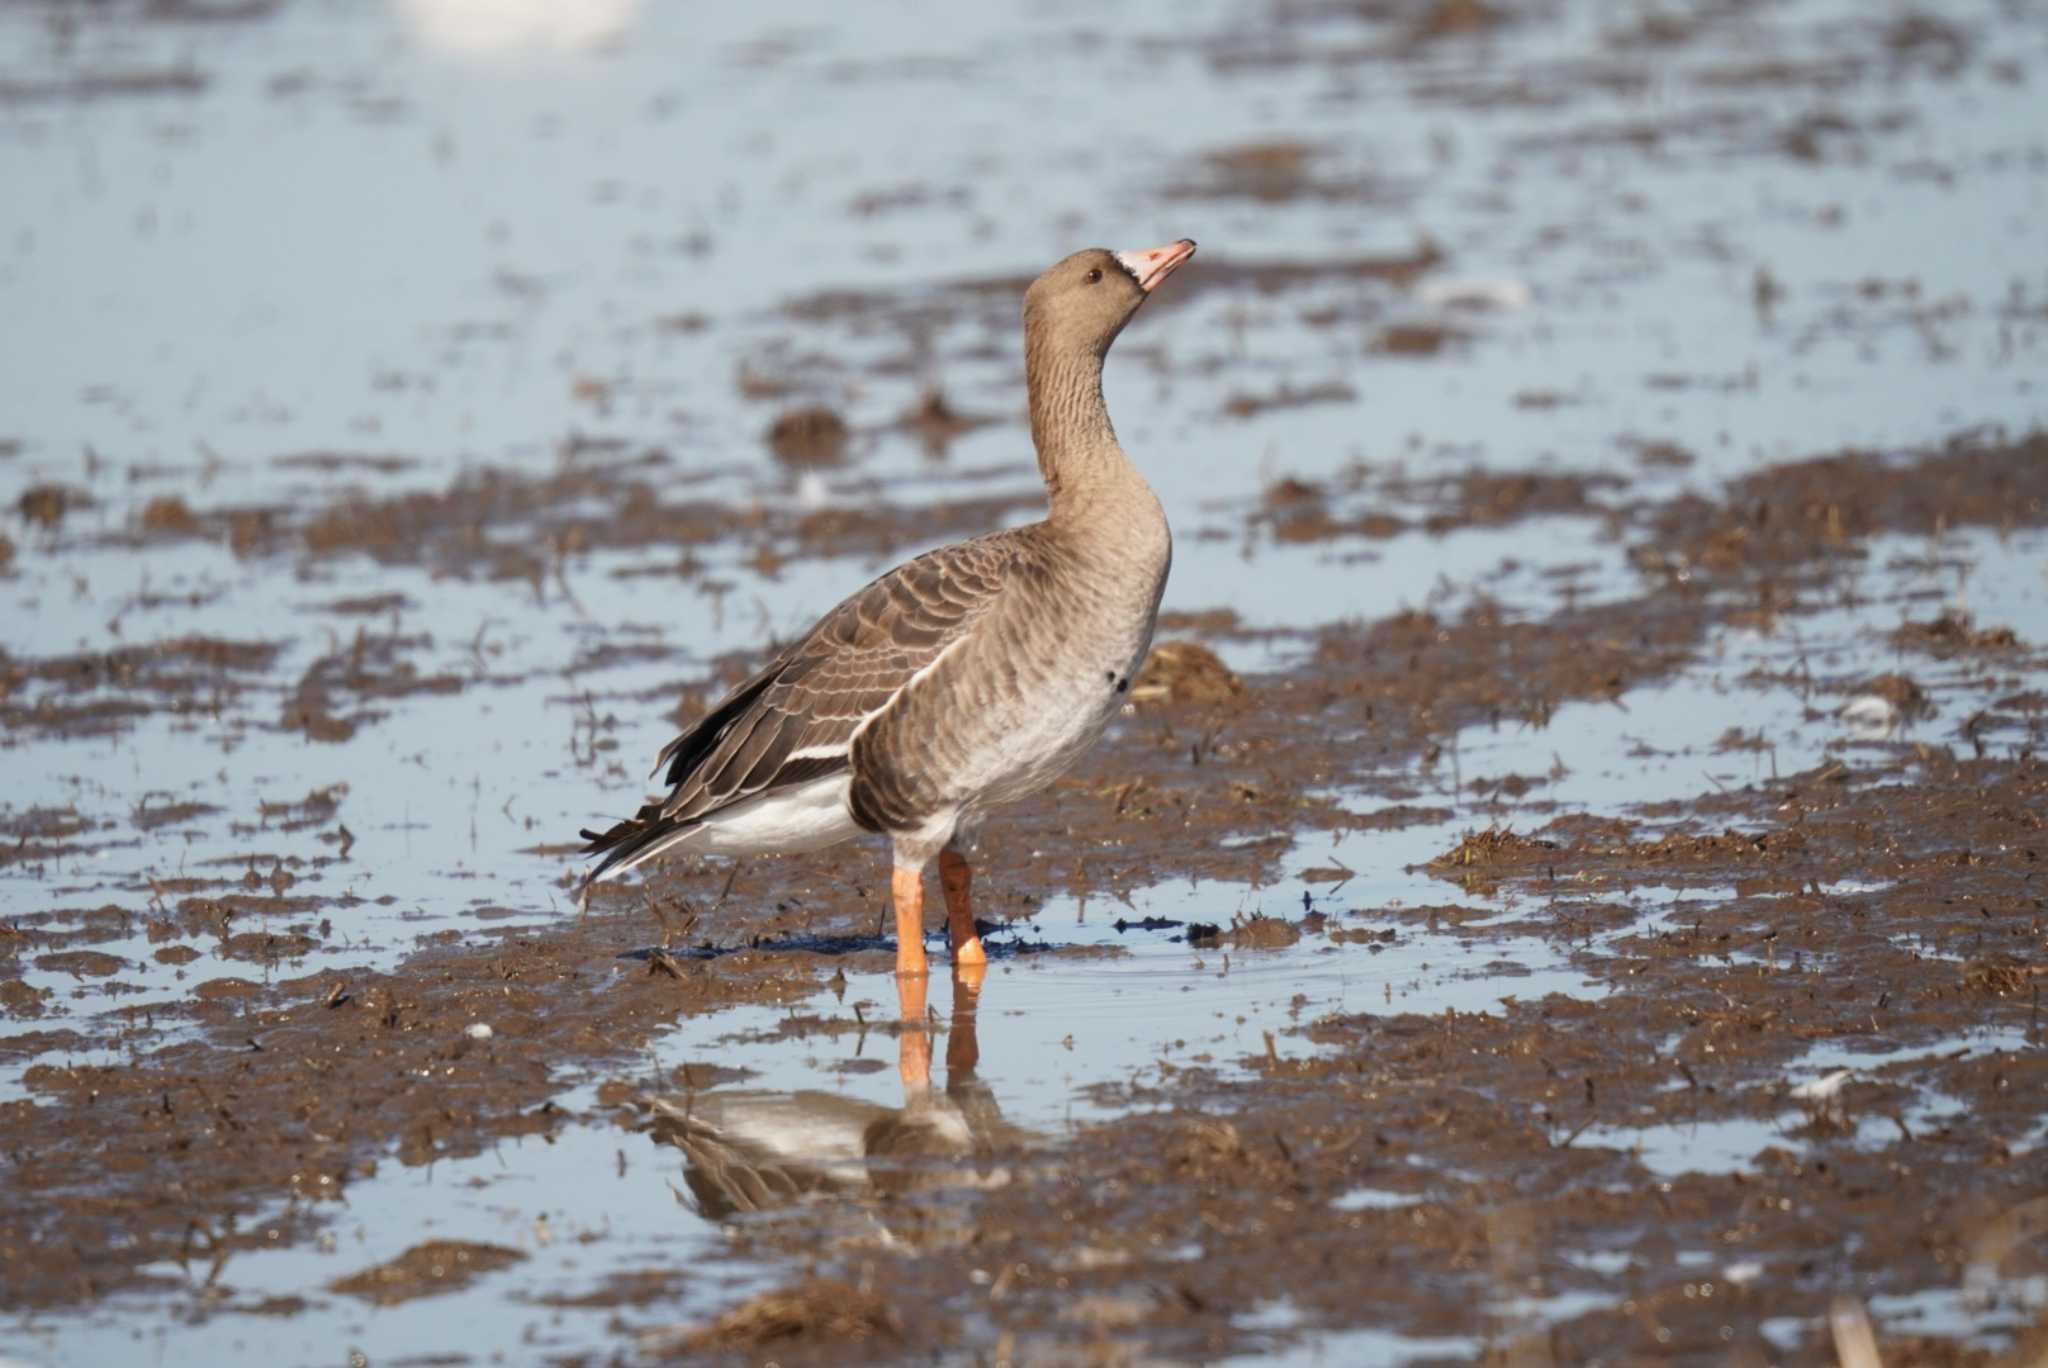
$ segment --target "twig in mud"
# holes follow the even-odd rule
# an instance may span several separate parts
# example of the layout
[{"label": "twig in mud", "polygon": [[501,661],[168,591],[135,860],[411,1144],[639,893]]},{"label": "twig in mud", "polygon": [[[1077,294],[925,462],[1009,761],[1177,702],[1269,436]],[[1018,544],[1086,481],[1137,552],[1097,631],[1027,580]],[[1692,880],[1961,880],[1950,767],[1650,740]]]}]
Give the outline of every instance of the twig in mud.
[{"label": "twig in mud", "polygon": [[678,899],[675,910],[683,915],[680,928],[671,925],[671,908],[649,893],[648,906],[661,928],[661,949],[666,950],[680,938],[686,938],[699,920],[699,915],[687,899]]},{"label": "twig in mud", "polygon": [[534,586],[538,597],[545,577],[551,572],[563,598],[581,618],[591,616],[569,585],[566,573],[569,547],[566,539],[552,536],[546,539],[545,548],[551,563],[534,577]]},{"label": "twig in mud", "polygon": [[1594,1118],[1588,1117],[1575,1128],[1560,1142],[1552,1142],[1551,1147],[1556,1150],[1562,1150],[1569,1149],[1582,1134],[1594,1124]]},{"label": "twig in mud", "polygon": [[469,650],[475,662],[477,676],[480,680],[486,673],[487,664],[484,649],[487,633],[490,627],[498,624],[498,619],[486,617],[481,620],[476,633],[469,645]]}]

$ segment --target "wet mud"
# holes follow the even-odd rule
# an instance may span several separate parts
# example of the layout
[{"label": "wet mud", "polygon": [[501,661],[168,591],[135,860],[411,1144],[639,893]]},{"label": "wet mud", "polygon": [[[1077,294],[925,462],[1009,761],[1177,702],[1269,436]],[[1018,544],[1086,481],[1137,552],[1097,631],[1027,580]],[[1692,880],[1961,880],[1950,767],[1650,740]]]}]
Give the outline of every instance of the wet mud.
[{"label": "wet mud", "polygon": [[[279,155],[237,128],[318,129],[427,201],[456,184],[492,207],[470,238],[380,260],[401,326],[360,333],[352,282],[311,309],[277,276],[215,321],[157,265],[105,287],[143,337],[88,320],[90,374],[21,350],[0,441],[0,746],[17,778],[0,811],[0,1304],[24,1360],[909,1362],[1837,1363],[1866,1323],[1885,1363],[2020,1365],[2048,1356],[2048,912],[2041,875],[2048,796],[2048,446],[2037,380],[2048,298],[2027,224],[2043,167],[2033,91],[2048,32],[2027,5],[1931,14],[1710,4],[1631,14],[1457,2],[1275,5],[1112,41],[1048,18],[933,57],[925,31],[679,34],[655,14],[504,39],[533,61],[593,62],[627,109],[600,139],[554,97],[473,123],[431,4],[309,28],[284,5],[190,5],[0,21],[0,169],[42,177],[45,208],[0,210],[19,260],[0,288],[55,338],[89,289],[37,293],[107,193],[79,130],[144,140],[164,207],[123,208],[118,261],[223,230],[184,199],[183,157]],[[1032,263],[1100,216],[1102,159],[1004,95],[1020,51],[1076,63],[1090,125],[1143,128],[1149,98],[1224,111],[1114,183],[1119,201],[1205,243],[1116,348],[1111,404],[1176,523],[1176,570],[1152,653],[1103,744],[1055,787],[990,821],[975,861],[987,971],[895,981],[883,850],[664,865],[574,906],[576,828],[640,800],[652,751],[837,595],[918,548],[1037,515],[1014,317]],[[923,82],[1012,131],[1014,159],[936,128],[881,161],[836,139]],[[716,192],[641,177],[725,108]],[[544,200],[508,201],[468,168],[531,155]],[[706,65],[686,80],[647,58],[684,37]],[[734,91],[790,96],[772,137]],[[527,225],[560,217],[593,248],[548,247]],[[200,331],[151,342],[158,315]]]},{"label": "wet mud", "polygon": [[[733,1236],[745,1256],[825,1261],[834,1278],[919,1288],[907,1303],[792,1284],[660,1344],[668,1348],[891,1357],[916,1346],[1100,1339],[1200,1358],[1245,1347],[1244,1313],[1274,1301],[1322,1332],[1367,1324],[1421,1339],[1458,1331],[1474,1303],[1599,1284],[1619,1304],[1537,1332],[1557,1362],[1630,1351],[1734,1353],[1726,1324],[1823,1312],[1846,1221],[1861,1235],[1848,1267],[1875,1293],[1955,1277],[1975,1232],[2027,1196],[2048,1085],[2041,1053],[1959,1050],[1873,1071],[1734,1172],[1662,1176],[1629,1147],[1628,1131],[1775,1117],[1801,1059],[1829,1041],[1902,1050],[1970,1029],[2033,1040],[2044,946],[2038,871],[2047,784],[2039,693],[1981,700],[1957,734],[1889,742],[1816,768],[1611,818],[1547,811],[1544,775],[1476,778],[1505,813],[1427,861],[1445,891],[1509,901],[1506,919],[1458,907],[1352,905],[1341,868],[1306,868],[1297,914],[1152,929],[1219,958],[1447,935],[1511,963],[1523,938],[1552,944],[1602,996],[1506,998],[1488,1012],[1338,1014],[1288,1025],[1314,1052],[1159,1060],[1157,1080],[1114,1089],[1126,1117],[1083,1127],[1051,1150],[995,1127],[975,1140],[1004,1181],[960,1186],[957,1153],[913,1146],[892,1161],[940,1174],[819,1194],[816,1179],[761,1183],[728,1209],[779,1213]],[[6,1287],[17,1306],[65,1307],[322,1230],[382,1164],[422,1166],[564,1127],[606,1125],[691,1152],[644,1085],[602,1089],[582,1115],[557,1103],[563,1061],[603,1074],[680,1020],[741,1004],[809,1005],[800,1037],[859,1028],[922,1041],[925,1017],[881,1002],[844,1014],[848,974],[881,975],[884,861],[874,852],[659,870],[640,886],[602,888],[590,915],[422,948],[387,971],[291,969],[350,906],[305,879],[348,864],[350,794],[316,793],[262,816],[333,839],[313,865],[249,855],[224,871],[156,883],[147,907],[17,915],[3,947],[11,963],[116,989],[130,962],[90,946],[143,928],[158,960],[193,967],[183,1001],[99,1016],[121,1064],[28,1063],[6,1115],[16,1202],[5,1209]],[[997,961],[1059,952],[1031,920],[1052,896],[1106,897],[1168,879],[1276,884],[1314,831],[1392,829],[1445,816],[1416,786],[1463,727],[1541,727],[1563,704],[1619,700],[1696,660],[1712,628],[1833,593],[1874,534],[2048,526],[2039,440],[1961,445],[1903,461],[1834,456],[1753,475],[1716,498],[1614,508],[1637,563],[1660,556],[1640,595],[1528,618],[1488,605],[1319,629],[1288,671],[1238,675],[1197,640],[1162,641],[1106,745],[1050,796],[1008,815],[981,913]],[[194,691],[188,670],[261,670],[262,649],[174,642],[130,659],[23,661],[16,670],[66,689],[88,677],[173,710]],[[383,678],[401,642],[363,635],[290,688],[283,726],[326,741],[354,722],[303,702],[322,679],[365,699],[489,681]],[[428,1296],[508,1262],[507,1252],[426,1245],[332,1285],[379,1303]],[[2048,666],[2035,645],[1942,618],[1901,628],[1903,650],[1987,652],[2008,668]],[[34,811],[12,819],[10,861],[49,861],[80,833],[77,817]],[[1672,1274],[1657,1250],[1707,1247],[1761,1275]],[[89,1043],[72,1027],[12,1035],[8,1053],[28,1062]],[[1678,918],[1646,913],[1630,896],[1644,886],[1717,891]],[[703,1072],[678,1078],[688,1123],[733,1086]],[[1584,1247],[1626,1252],[1624,1273],[1593,1278],[1571,1260]],[[1497,481],[1460,483],[1463,517],[1495,517]],[[1814,708],[1883,682],[1819,678],[1809,682]],[[49,996],[14,982],[5,1009],[29,1023]],[[133,815],[144,832],[204,815],[163,805]],[[848,1208],[873,1213],[890,1239],[845,1234]],[[972,1044],[972,1005],[943,1035],[947,1053]],[[198,1028],[183,1044],[149,1045],[170,1017]],[[83,713],[42,723],[92,736],[105,720]],[[1926,1094],[1962,1108],[1930,1124],[1915,1115]],[[1383,1210],[1340,1201],[1356,1188],[1391,1193]]]}]

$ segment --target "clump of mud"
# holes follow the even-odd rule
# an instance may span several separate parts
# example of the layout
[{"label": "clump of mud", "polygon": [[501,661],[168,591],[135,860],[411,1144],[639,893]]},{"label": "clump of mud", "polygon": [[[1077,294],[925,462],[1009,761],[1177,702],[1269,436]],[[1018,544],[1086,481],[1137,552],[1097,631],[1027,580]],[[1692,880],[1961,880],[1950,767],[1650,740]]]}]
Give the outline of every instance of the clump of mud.
[{"label": "clump of mud", "polygon": [[1130,687],[1129,696],[1134,703],[1222,703],[1244,698],[1246,690],[1242,681],[1228,669],[1214,651],[1196,641],[1170,641],[1156,644]]},{"label": "clump of mud", "polygon": [[2018,635],[2008,626],[1978,628],[1968,614],[1950,610],[1930,621],[1904,623],[1891,634],[1891,642],[1902,649],[1918,649],[1942,659],[1965,652],[2008,651],[2019,647]]},{"label": "clump of mud", "polygon": [[526,1255],[514,1249],[468,1241],[436,1240],[413,1246],[394,1259],[330,1282],[329,1290],[361,1298],[376,1305],[389,1306],[462,1288],[484,1274],[525,1261]]},{"label": "clump of mud", "polygon": [[822,406],[813,406],[785,412],[772,423],[766,435],[768,446],[777,460],[786,466],[808,468],[835,465],[844,461],[851,431],[844,419],[833,410]]},{"label": "clump of mud", "polygon": [[760,1352],[805,1346],[867,1355],[902,1338],[903,1321],[895,1305],[876,1292],[840,1280],[823,1278],[792,1287],[758,1294],[702,1329],[648,1336],[649,1347],[663,1353]]}]

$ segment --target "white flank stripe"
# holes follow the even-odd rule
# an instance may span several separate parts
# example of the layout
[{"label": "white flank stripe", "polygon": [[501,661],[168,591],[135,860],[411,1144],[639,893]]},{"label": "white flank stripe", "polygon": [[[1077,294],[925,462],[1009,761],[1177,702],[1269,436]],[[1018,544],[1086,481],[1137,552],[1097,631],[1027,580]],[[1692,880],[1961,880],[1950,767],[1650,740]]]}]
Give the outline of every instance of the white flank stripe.
[{"label": "white flank stripe", "polygon": [[849,748],[846,742],[834,745],[812,746],[793,751],[786,757],[786,761],[843,757],[847,754]]},{"label": "white flank stripe", "polygon": [[849,755],[860,736],[871,723],[931,673],[955,651],[965,644],[971,633],[971,626],[917,671],[882,704],[864,716],[849,735],[846,748]]}]

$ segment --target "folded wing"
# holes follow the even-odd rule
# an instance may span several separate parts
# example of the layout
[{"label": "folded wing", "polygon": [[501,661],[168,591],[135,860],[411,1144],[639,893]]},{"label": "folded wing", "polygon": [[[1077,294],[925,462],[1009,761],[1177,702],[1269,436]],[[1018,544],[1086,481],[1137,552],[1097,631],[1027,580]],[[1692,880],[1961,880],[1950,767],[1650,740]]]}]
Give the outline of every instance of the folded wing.
[{"label": "folded wing", "polygon": [[593,884],[664,849],[672,837],[742,802],[849,769],[852,739],[861,726],[884,709],[949,648],[972,631],[1015,571],[1019,548],[1013,534],[1001,533],[933,551],[891,571],[840,604],[767,666],[733,690],[698,723],[663,747],[655,767],[671,792],[601,834],[585,830],[586,854],[606,857],[588,877]]}]

